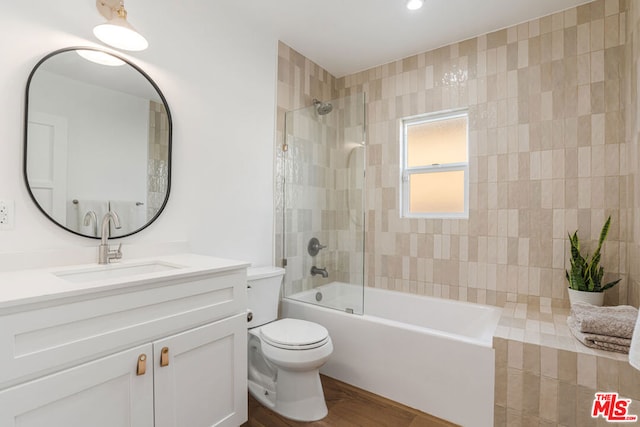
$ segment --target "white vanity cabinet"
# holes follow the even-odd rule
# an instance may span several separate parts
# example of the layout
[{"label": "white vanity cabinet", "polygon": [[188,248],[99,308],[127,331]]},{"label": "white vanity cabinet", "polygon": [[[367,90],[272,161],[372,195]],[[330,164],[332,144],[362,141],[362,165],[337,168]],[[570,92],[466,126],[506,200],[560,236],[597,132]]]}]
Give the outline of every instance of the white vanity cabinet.
[{"label": "white vanity cabinet", "polygon": [[[247,351],[246,340],[247,330],[245,313],[228,320],[214,323],[161,340],[154,343],[155,427],[196,426],[237,426],[246,421],[247,395],[246,387],[247,369],[246,355]],[[167,367],[159,367],[163,349],[168,349]],[[238,387],[239,381],[243,385]]]},{"label": "white vanity cabinet", "polygon": [[55,426],[74,427],[104,427],[123,426],[150,427],[154,426],[153,374],[149,372],[140,376],[135,375],[138,356],[144,354],[151,356],[153,347],[149,344],[124,351],[13,387],[0,392],[0,425],[8,427],[20,426],[29,427]]},{"label": "white vanity cabinet", "polygon": [[[168,257],[165,261],[181,267],[175,271],[147,273],[130,277],[96,281],[44,297],[16,299],[0,299],[0,426],[130,427],[163,426],[237,426],[247,420],[246,381],[246,263],[189,255]],[[11,277],[2,272],[0,284]]]}]

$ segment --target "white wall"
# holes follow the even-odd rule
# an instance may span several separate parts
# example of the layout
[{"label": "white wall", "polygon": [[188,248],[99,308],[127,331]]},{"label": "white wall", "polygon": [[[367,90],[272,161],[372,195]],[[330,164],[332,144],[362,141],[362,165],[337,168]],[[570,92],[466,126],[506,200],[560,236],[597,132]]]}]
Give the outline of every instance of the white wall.
[{"label": "white wall", "polygon": [[[225,10],[224,2],[208,2],[196,0],[129,0],[126,4],[132,24],[149,39],[150,49],[130,55],[131,60],[145,70],[160,87],[168,101],[173,118],[173,169],[171,194],[168,205],[159,220],[142,232],[124,240],[126,257],[126,245],[141,245],[186,240],[196,252],[245,260],[260,264],[271,263],[273,255],[273,148],[277,43],[275,37]],[[0,81],[0,198],[15,201],[15,229],[0,232],[0,253],[43,251],[95,246],[96,241],[72,235],[52,224],[34,206],[28,195],[22,176],[23,122],[26,80],[33,66],[47,53],[67,46],[98,45],[91,32],[93,26],[102,21],[92,0],[68,0],[61,4],[43,0],[6,2],[0,15],[0,49],[3,53]]]}]

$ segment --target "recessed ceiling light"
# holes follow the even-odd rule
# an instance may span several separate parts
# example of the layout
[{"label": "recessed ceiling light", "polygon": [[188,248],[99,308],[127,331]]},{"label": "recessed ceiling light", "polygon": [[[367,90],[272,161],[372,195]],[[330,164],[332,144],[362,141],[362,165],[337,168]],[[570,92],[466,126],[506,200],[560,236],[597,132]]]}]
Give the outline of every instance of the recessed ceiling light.
[{"label": "recessed ceiling light", "polygon": [[406,5],[407,9],[412,10],[417,10],[421,8],[424,4],[424,0],[407,0]]}]

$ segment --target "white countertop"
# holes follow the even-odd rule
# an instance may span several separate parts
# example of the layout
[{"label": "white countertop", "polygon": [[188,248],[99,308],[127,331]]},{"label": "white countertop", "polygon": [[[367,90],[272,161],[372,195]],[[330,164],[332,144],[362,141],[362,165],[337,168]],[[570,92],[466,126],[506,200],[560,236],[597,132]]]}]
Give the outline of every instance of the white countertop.
[{"label": "white countertop", "polygon": [[[100,265],[96,263],[37,269],[31,269],[6,272],[0,272],[0,311],[27,304],[42,303],[58,299],[81,296],[93,293],[142,286],[178,278],[190,278],[209,273],[218,273],[247,267],[251,264],[247,262],[193,254],[177,254],[142,258],[128,259],[115,263],[104,265]],[[157,262],[174,266],[179,268],[127,276],[79,282],[70,281],[56,275],[61,273],[88,271],[96,269],[105,270],[147,264],[153,262]]]}]

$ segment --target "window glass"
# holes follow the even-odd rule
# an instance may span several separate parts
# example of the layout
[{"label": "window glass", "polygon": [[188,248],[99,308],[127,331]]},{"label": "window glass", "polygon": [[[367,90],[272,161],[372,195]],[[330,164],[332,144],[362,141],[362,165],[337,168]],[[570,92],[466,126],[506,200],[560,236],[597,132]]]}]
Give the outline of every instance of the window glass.
[{"label": "window glass", "polygon": [[409,178],[409,186],[410,190],[409,199],[409,211],[412,213],[422,213],[426,212],[439,213],[463,213],[465,206],[465,196],[464,192],[465,184],[465,176],[464,171],[453,171],[449,172],[439,172],[415,174],[411,174]]},{"label": "window glass", "polygon": [[457,117],[407,125],[407,167],[424,166],[438,164],[467,162],[467,116]]},{"label": "window glass", "polygon": [[403,121],[402,154],[402,172],[401,207],[403,216],[433,218],[468,218],[468,115],[466,111],[454,111],[409,118]]}]

